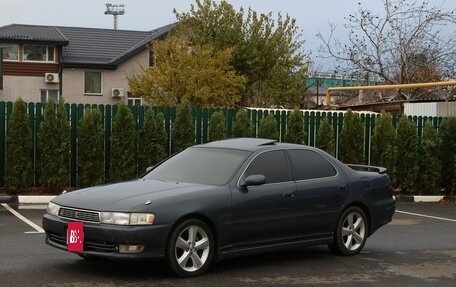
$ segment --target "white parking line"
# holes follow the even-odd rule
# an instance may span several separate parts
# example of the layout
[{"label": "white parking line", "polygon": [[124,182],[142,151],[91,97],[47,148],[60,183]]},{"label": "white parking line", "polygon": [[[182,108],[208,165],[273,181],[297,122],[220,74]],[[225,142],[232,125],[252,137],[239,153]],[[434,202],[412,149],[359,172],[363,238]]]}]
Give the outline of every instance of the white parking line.
[{"label": "white parking line", "polygon": [[398,213],[399,213],[403,214],[416,216],[428,218],[440,220],[452,222],[456,222],[456,220],[455,219],[451,219],[447,218],[433,216],[421,214],[416,213],[408,212],[397,210],[395,211]]},{"label": "white parking line", "polygon": [[[35,232],[34,230],[33,233],[38,233],[41,234],[46,232],[42,229],[42,228],[31,221],[23,216],[19,213],[6,204],[4,203],[0,204],[5,208],[11,213],[21,220],[25,223],[32,227],[32,228],[36,230]],[[27,233],[32,233],[32,232],[24,232]]]}]

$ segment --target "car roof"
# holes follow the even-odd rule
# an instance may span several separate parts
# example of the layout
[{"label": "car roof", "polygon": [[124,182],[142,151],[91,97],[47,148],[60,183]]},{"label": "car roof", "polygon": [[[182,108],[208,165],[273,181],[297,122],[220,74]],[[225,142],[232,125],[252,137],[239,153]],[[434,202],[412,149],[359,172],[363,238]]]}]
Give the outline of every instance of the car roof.
[{"label": "car roof", "polygon": [[216,141],[204,144],[197,145],[194,147],[202,147],[232,149],[250,151],[256,151],[256,150],[272,148],[273,149],[279,147],[289,149],[315,149],[305,145],[285,143],[279,142],[277,140],[260,138],[235,138],[231,139]]},{"label": "car roof", "polygon": [[212,142],[204,144],[198,145],[196,147],[224,148],[229,149],[235,149],[240,150],[253,151],[261,148],[267,146],[273,146],[277,145],[277,141],[272,139],[252,138],[233,138],[235,139],[230,139]]}]

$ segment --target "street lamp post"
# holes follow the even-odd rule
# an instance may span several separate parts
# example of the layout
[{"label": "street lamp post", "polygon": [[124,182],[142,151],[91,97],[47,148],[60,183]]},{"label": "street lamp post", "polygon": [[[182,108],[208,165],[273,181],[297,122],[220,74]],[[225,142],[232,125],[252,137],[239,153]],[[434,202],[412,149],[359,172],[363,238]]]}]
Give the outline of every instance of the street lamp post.
[{"label": "street lamp post", "polygon": [[114,17],[114,30],[117,30],[118,23],[117,22],[117,16],[120,15],[124,15],[125,13],[124,4],[116,4],[114,5],[110,3],[108,3],[107,2],[106,7],[105,15],[113,15]]}]

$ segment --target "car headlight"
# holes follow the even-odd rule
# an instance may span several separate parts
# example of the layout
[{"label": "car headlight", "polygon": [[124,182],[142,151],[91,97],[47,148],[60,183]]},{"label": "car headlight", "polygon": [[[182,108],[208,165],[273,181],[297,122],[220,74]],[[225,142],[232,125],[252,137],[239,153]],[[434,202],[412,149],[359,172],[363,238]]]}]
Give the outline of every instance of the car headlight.
[{"label": "car headlight", "polygon": [[60,206],[52,202],[49,202],[48,207],[47,205],[47,210],[46,212],[51,215],[58,216],[59,212]]},{"label": "car headlight", "polygon": [[132,213],[130,219],[130,225],[148,225],[153,224],[155,219],[155,215],[154,214],[138,213]]},{"label": "car headlight", "polygon": [[128,225],[150,225],[154,223],[155,216],[154,214],[138,213],[130,213],[110,212],[100,212],[100,222],[105,224]]}]

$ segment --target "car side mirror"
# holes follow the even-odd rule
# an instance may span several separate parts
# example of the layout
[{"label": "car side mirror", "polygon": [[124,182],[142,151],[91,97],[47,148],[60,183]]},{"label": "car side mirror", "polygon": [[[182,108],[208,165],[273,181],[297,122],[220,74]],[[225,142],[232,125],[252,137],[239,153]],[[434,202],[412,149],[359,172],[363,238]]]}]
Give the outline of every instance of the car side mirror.
[{"label": "car side mirror", "polygon": [[250,186],[255,186],[262,185],[266,183],[266,179],[264,175],[249,175],[244,179],[242,184],[239,186],[243,188]]}]

